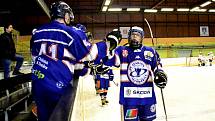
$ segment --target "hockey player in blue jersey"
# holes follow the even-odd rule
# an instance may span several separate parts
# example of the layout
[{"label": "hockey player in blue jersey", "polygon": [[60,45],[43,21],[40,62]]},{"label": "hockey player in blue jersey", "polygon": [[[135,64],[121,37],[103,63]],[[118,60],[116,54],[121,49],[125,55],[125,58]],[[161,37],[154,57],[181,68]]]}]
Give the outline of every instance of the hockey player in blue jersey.
[{"label": "hockey player in blue jersey", "polygon": [[[84,67],[85,65],[85,63],[81,62],[77,62],[75,65],[75,69],[74,67],[75,70],[74,75],[78,77],[80,76],[84,76],[91,70],[88,68]],[[82,32],[86,34],[87,30],[87,29],[84,25],[80,24],[78,24],[77,23],[76,28],[82,30],[80,31],[84,31]],[[91,41],[89,41],[88,35],[87,37],[87,42],[88,40],[90,44],[91,43],[92,45]]]},{"label": "hockey player in blue jersey", "polygon": [[31,41],[31,52],[34,63],[32,69],[32,90],[33,96],[37,106],[38,116],[39,121],[48,121],[48,120],[59,100],[64,93],[67,89],[72,87],[73,80],[74,76],[74,66],[77,62],[92,61],[97,57],[99,48],[101,48],[106,51],[99,52],[99,56],[104,57],[108,55],[110,48],[115,47],[118,42],[109,42],[112,41],[118,41],[118,38],[114,36],[107,38],[106,42],[102,41],[99,46],[89,43],[84,32],[74,27],[67,26],[73,21],[74,17],[72,10],[65,2],[59,1],[52,4],[50,10],[51,22],[44,25],[36,29],[32,36]]},{"label": "hockey player in blue jersey", "polygon": [[157,52],[153,48],[142,45],[142,43],[144,36],[144,30],[140,27],[135,26],[130,29],[128,36],[128,40],[129,46],[120,46],[116,48],[114,57],[108,61],[110,66],[112,62],[116,66],[120,67],[120,98],[119,102],[123,108],[122,114],[123,112],[124,121],[153,121],[156,117],[156,99],[155,95],[153,82],[160,88],[165,88],[167,81],[167,77],[163,70],[161,65],[159,56]]},{"label": "hockey player in blue jersey", "polygon": [[[98,48],[98,54],[96,56],[95,60],[92,62],[93,61],[85,63],[88,68],[91,68],[91,73],[94,77],[95,83],[96,94],[99,94],[97,84],[97,83],[98,78],[97,80],[98,75],[97,77],[98,72],[97,74],[96,69],[98,67],[102,67],[100,66],[104,63],[101,61],[105,58],[102,53],[104,53],[106,50],[102,48]],[[120,42],[122,38],[121,32],[117,30],[114,30],[108,33],[103,41],[108,41],[109,38],[116,38],[119,40],[117,41],[109,41],[113,44],[110,45],[114,45],[116,46],[112,46],[109,50],[111,51],[109,51],[109,55],[108,55],[109,57],[113,55],[111,55],[112,52],[117,46]],[[102,43],[101,42],[98,42],[94,44],[98,46],[98,47],[102,47]],[[105,71],[104,72],[107,70],[103,69],[104,70],[100,69],[101,72],[99,73],[104,73],[101,71]],[[116,42],[118,43],[115,43]]]},{"label": "hockey player in blue jersey", "polygon": [[97,79],[96,83],[97,82],[98,91],[101,98],[101,100],[102,106],[103,106],[108,103],[109,103],[107,99],[107,97],[108,89],[110,85],[110,81],[113,81],[113,77],[114,77],[112,69],[109,69],[111,68],[103,64],[102,64],[98,66],[97,66],[96,70],[97,74],[96,76],[97,76],[96,80]]}]

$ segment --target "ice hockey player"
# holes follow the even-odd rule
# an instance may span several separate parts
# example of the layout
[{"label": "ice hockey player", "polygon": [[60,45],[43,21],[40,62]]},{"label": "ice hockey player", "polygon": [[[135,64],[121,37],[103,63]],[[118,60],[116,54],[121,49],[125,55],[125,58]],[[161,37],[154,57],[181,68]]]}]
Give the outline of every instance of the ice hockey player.
[{"label": "ice hockey player", "polygon": [[212,66],[213,58],[214,60],[214,55],[212,51],[208,53],[208,57],[209,65]]},{"label": "ice hockey player", "polygon": [[[98,54],[96,58],[92,63],[92,61],[87,63],[86,65],[91,68],[91,73],[94,77],[95,83],[96,94],[99,94],[97,84],[97,80],[98,80],[96,75],[99,74],[96,72],[96,68],[99,66],[100,67],[103,63],[103,59],[107,60],[102,56],[100,55],[103,55],[99,53],[104,53],[104,51],[107,51],[102,48],[98,48]],[[113,51],[117,46],[120,42],[122,38],[121,32],[117,30],[114,30],[110,32],[106,35],[106,38],[102,41],[107,41],[109,37],[110,38],[118,38],[119,41],[116,41],[111,44],[113,45],[117,45],[113,47],[111,47],[109,53],[110,51],[109,57],[113,55],[111,54]],[[96,42],[98,43],[94,43],[98,46],[102,46],[100,42]],[[105,71],[105,70],[106,69],[102,70]],[[101,69],[100,71],[102,71]],[[116,42],[118,43],[115,43]]]},{"label": "ice hockey player", "polygon": [[93,36],[91,32],[87,32],[87,37],[89,42],[92,43],[94,42]]},{"label": "ice hockey player", "polygon": [[89,42],[92,43],[93,43],[93,37],[91,32],[87,31],[87,30],[86,26],[85,26],[81,24],[77,24],[76,26],[77,28],[82,30],[86,35],[88,39]]},{"label": "ice hockey player", "polygon": [[[77,62],[74,67],[76,68],[74,68],[75,70],[74,74],[78,79],[79,76],[83,76],[87,75],[90,71],[90,69],[85,67],[85,62]],[[80,24],[77,24],[76,27],[78,29],[84,32],[81,34],[85,33],[86,34],[87,33],[87,29],[84,25]],[[88,35],[87,37],[87,41],[92,44],[91,41],[89,41]]]},{"label": "ice hockey player", "polygon": [[109,39],[108,37],[106,42],[100,42],[100,46],[94,45],[88,42],[85,33],[75,27],[68,26],[74,18],[72,10],[66,3],[61,1],[57,1],[51,5],[50,12],[51,18],[51,22],[40,27],[36,29],[32,36],[31,41],[31,52],[34,63],[32,69],[32,90],[33,96],[37,106],[38,116],[38,121],[48,121],[48,120],[61,97],[64,95],[67,90],[72,88],[72,82],[74,78],[74,64],[78,62],[91,61],[95,59],[98,55],[99,47],[106,51],[99,52],[99,56],[104,57],[109,54],[109,50],[117,46],[118,45],[112,45],[119,42],[109,42],[112,41],[116,41],[120,40],[113,34]]},{"label": "ice hockey player", "polygon": [[205,66],[206,64],[206,58],[204,56],[202,52],[200,52],[198,58],[198,66],[200,67],[201,66]]},{"label": "ice hockey player", "polygon": [[140,27],[135,26],[130,29],[128,36],[128,40],[129,46],[120,46],[115,49],[115,55],[111,60],[107,61],[108,65],[114,64],[116,66],[120,66],[120,98],[119,103],[123,106],[122,116],[124,121],[153,121],[156,117],[156,99],[155,95],[153,82],[160,88],[164,88],[167,83],[167,76],[164,72],[161,65],[159,55],[153,48],[142,45],[142,43],[144,36],[144,30]]},{"label": "ice hockey player", "polygon": [[110,81],[113,81],[114,76],[113,73],[112,69],[109,69],[111,68],[103,64],[100,64],[100,65],[96,67],[96,79],[98,91],[101,98],[101,100],[102,106],[103,106],[108,103],[110,102],[107,99],[107,97],[108,89],[110,85]]},{"label": "ice hockey player", "polygon": [[86,26],[85,26],[81,24],[77,24],[76,27],[77,28],[81,30],[85,33],[87,32],[87,30]]}]

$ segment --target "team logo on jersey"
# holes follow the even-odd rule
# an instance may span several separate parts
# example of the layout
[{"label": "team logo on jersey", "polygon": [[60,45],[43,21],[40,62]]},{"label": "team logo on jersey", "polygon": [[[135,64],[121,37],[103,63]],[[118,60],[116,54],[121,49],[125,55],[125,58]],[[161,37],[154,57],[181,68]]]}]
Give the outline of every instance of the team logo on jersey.
[{"label": "team logo on jersey", "polygon": [[154,103],[152,106],[151,104],[150,110],[151,112],[155,112],[156,111],[156,107]]},{"label": "team logo on jersey", "polygon": [[135,59],[140,59],[140,56],[136,56]]},{"label": "team logo on jersey", "polygon": [[63,82],[60,81],[56,83],[56,87],[58,88],[62,88],[64,86]]},{"label": "team logo on jersey", "polygon": [[128,55],[128,51],[126,50],[122,50],[122,53],[123,57],[127,57]]},{"label": "team logo on jersey", "polygon": [[45,76],[41,71],[36,69],[32,69],[32,73],[39,79],[44,79],[45,77]]},{"label": "team logo on jersey", "polygon": [[129,95],[127,96],[131,95],[131,90],[130,89],[126,89],[126,95]]},{"label": "team logo on jersey", "polygon": [[153,56],[155,55],[150,51],[144,51],[144,55],[145,59],[150,60],[151,61]]},{"label": "team logo on jersey", "polygon": [[128,76],[130,81],[137,85],[141,85],[145,83],[149,76],[149,72],[147,68],[145,63],[143,61],[139,60],[134,60],[136,61],[133,61],[129,64],[128,69]]},{"label": "team logo on jersey", "polygon": [[137,119],[138,109],[127,109],[126,112],[125,119],[131,119],[129,120],[133,119]]}]

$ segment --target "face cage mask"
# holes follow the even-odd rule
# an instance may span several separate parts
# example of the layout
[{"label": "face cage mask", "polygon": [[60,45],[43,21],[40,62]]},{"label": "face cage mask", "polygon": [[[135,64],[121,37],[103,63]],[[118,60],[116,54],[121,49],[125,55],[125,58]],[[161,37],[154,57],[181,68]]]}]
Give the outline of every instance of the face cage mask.
[{"label": "face cage mask", "polygon": [[140,49],[142,45],[143,44],[135,43],[130,43],[129,46],[133,49]]},{"label": "face cage mask", "polygon": [[133,49],[140,49],[142,46],[142,39],[139,43],[139,41],[132,40],[131,38],[127,38],[130,40],[128,40],[129,42],[129,46]]}]

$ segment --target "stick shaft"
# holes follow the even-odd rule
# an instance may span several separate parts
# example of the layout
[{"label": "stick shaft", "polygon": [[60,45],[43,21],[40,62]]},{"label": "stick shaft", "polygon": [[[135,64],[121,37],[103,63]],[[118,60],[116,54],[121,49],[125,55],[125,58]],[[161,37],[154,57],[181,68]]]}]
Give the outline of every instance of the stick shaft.
[{"label": "stick shaft", "polygon": [[[165,116],[166,121],[167,121],[167,116],[165,103],[164,98],[162,87],[161,89],[160,87],[162,99],[163,105]],[[149,23],[145,17],[144,21],[145,20],[149,29],[152,40],[152,44],[155,51],[154,43],[153,39],[154,39],[151,27]],[[158,69],[158,65],[156,64],[156,68]],[[155,57],[156,59],[156,63],[157,63],[157,57]],[[155,56],[156,56],[156,55],[155,54]]]},{"label": "stick shaft", "polygon": [[153,47],[154,47],[154,43],[153,39],[154,39],[151,27],[149,23],[145,17],[144,21],[145,20],[149,29],[152,40]]},{"label": "stick shaft", "polygon": [[163,91],[162,87],[161,89],[160,87],[162,99],[163,105],[165,116],[166,121],[167,121],[167,115],[165,103]]},{"label": "stick shaft", "polygon": [[112,82],[118,87],[118,84],[113,80]]}]

